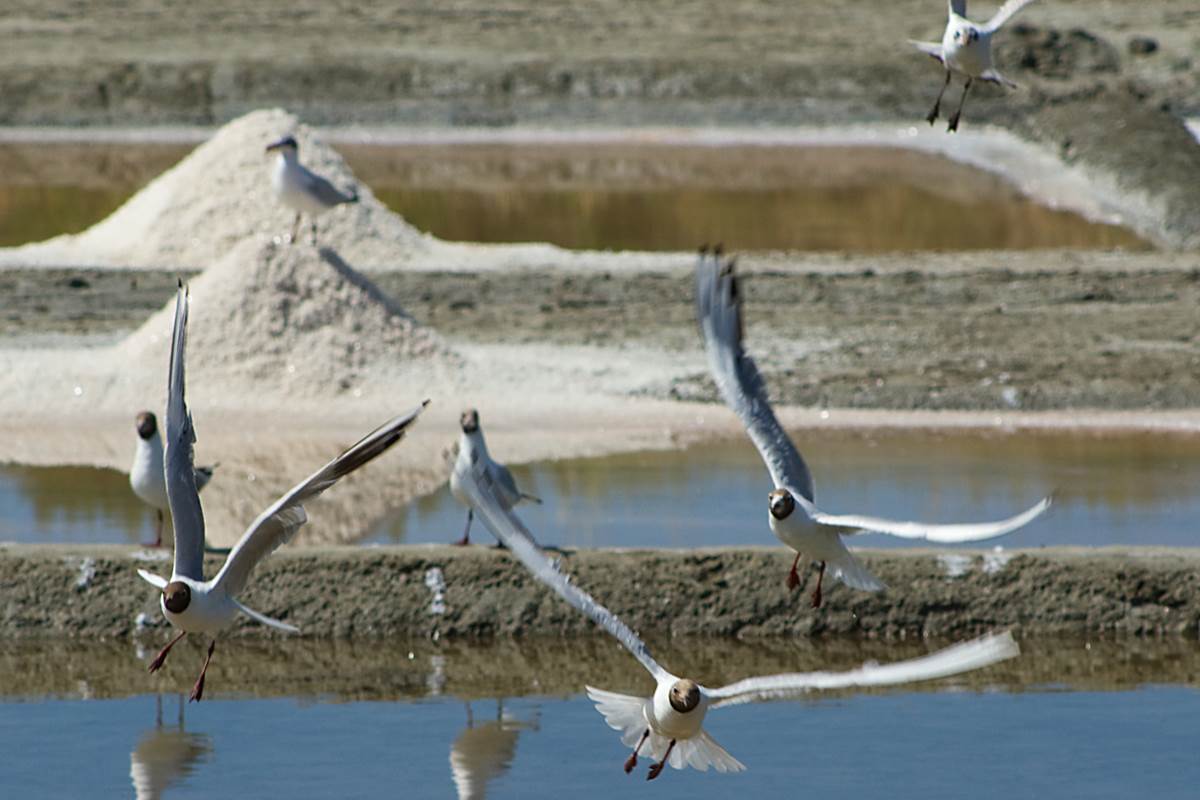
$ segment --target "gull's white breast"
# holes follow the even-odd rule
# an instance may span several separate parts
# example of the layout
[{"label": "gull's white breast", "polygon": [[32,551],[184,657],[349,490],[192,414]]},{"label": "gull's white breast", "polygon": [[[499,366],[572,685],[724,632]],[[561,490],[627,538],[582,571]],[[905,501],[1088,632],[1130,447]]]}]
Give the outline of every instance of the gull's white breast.
[{"label": "gull's white breast", "polygon": [[191,591],[190,602],[183,612],[177,613],[170,611],[165,605],[165,598],[160,596],[160,606],[164,615],[173,626],[190,633],[210,633],[215,634],[229,625],[237,611],[237,607],[231,602],[224,590],[210,590],[207,584],[198,582],[183,576],[173,575],[171,580],[182,582],[188,585]]},{"label": "gull's white breast", "polygon": [[282,154],[277,154],[271,177],[272,187],[282,203],[289,208],[295,211],[315,216],[327,210],[327,206],[308,191],[302,166],[297,162],[286,159]]},{"label": "gull's white breast", "polygon": [[138,439],[134,460],[130,473],[130,485],[135,494],[146,503],[163,511],[169,510],[165,481],[161,440],[156,434],[150,441]]},{"label": "gull's white breast", "polygon": [[667,738],[679,740],[688,739],[700,732],[707,709],[707,700],[702,693],[699,705],[691,711],[686,713],[677,712],[670,704],[669,695],[671,687],[676,681],[672,680],[660,682],[655,692],[652,703],[648,703],[644,708],[648,723],[653,731]]}]

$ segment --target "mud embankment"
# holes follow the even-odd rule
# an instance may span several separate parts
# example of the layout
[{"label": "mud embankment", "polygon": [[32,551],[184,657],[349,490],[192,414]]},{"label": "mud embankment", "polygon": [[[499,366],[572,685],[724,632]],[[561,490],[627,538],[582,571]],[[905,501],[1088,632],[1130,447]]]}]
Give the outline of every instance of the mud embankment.
[{"label": "mud embankment", "polygon": [[[561,565],[579,584],[649,638],[708,636],[751,638],[845,636],[882,639],[959,637],[997,628],[1014,628],[1025,636],[1115,634],[1196,637],[1200,631],[1200,550],[1103,549],[994,552],[866,551],[862,558],[890,588],[879,594],[857,593],[830,581],[823,609],[811,610],[805,588],[792,594],[783,585],[791,556],[782,549],[719,549],[688,551],[567,551]],[[592,624],[534,580],[505,553],[492,548],[409,547],[323,548],[279,553],[261,565],[243,599],[251,607],[299,626],[307,638],[489,639],[495,637],[578,636],[592,633]],[[168,573],[167,560],[143,561],[146,552],[127,547],[8,546],[0,550],[0,634],[9,639],[39,637],[124,638],[165,625],[158,608],[157,593],[136,575],[137,567]],[[275,636],[262,626],[240,618],[229,636]],[[215,573],[220,561],[209,561],[208,572]]]}]

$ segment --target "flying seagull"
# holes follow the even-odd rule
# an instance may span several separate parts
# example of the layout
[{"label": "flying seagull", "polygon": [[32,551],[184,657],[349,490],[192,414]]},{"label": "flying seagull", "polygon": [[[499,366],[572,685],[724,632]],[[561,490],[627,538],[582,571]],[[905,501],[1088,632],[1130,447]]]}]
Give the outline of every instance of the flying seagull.
[{"label": "flying seagull", "polygon": [[[131,487],[136,496],[156,510],[156,532],[155,547],[161,546],[164,523],[164,512],[169,510],[163,464],[163,444],[158,429],[156,415],[149,411],[141,411],[136,418],[136,430],[138,437],[134,458],[129,477]],[[212,478],[217,465],[194,468],[197,492],[202,490]]]},{"label": "flying seagull", "polygon": [[942,63],[945,68],[945,81],[926,120],[932,125],[939,115],[940,103],[954,73],[966,79],[958,107],[950,120],[947,130],[952,132],[957,130],[965,98],[974,80],[981,80],[1002,85],[1008,88],[1016,88],[1016,84],[1002,75],[992,65],[991,38],[1008,20],[1033,0],[1007,0],[986,24],[977,25],[966,18],[966,0],[948,0],[948,19],[941,44],[909,40],[914,46]]},{"label": "flying seagull", "polygon": [[467,465],[478,463],[490,474],[497,489],[497,497],[506,509],[525,501],[541,504],[542,500],[533,495],[520,491],[510,470],[491,458],[481,429],[477,410],[469,409],[463,413],[460,419],[461,433],[455,469],[451,473],[450,486],[453,496],[468,509],[468,515],[463,537],[454,544],[462,546],[469,544],[469,532],[473,517],[472,506],[458,483],[459,463]]},{"label": "flying seagull", "polygon": [[697,317],[705,343],[711,372],[724,402],[737,414],[766,465],[776,488],[768,494],[769,524],[776,536],[797,553],[786,582],[793,591],[800,583],[796,568],[803,552],[818,562],[818,581],[812,596],[812,607],[820,608],[822,580],[827,567],[849,587],[875,592],[885,587],[847,550],[841,535],[867,531],[939,543],[959,543],[991,539],[1017,530],[1044,513],[1052,501],[1048,496],[1016,516],[994,522],[943,524],[888,520],[865,515],[832,515],[816,508],[813,479],[806,463],[773,414],[763,377],[743,347],[744,330],[739,287],[733,259],[723,261],[719,252],[701,249],[696,272]]},{"label": "flying seagull", "polygon": [[690,766],[701,771],[738,772],[746,767],[716,742],[702,726],[708,709],[744,703],[790,698],[816,691],[856,687],[891,685],[944,677],[984,667],[1018,655],[1020,650],[1008,631],[955,645],[924,657],[885,665],[870,663],[851,671],[783,674],[750,678],[720,688],[707,688],[691,678],[675,676],[657,663],[639,637],[618,617],[577,586],[535,546],[530,533],[512,511],[500,503],[495,482],[485,469],[463,469],[459,483],[483,522],[540,581],[618,640],[646,669],[655,680],[656,688],[651,697],[628,696],[587,686],[586,691],[610,727],[620,732],[624,744],[634,749],[624,764],[626,774],[635,769],[640,753],[654,759],[646,779],[656,779],[667,764],[678,770]]},{"label": "flying seagull", "polygon": [[265,151],[277,153],[271,176],[271,185],[278,199],[287,207],[296,212],[290,240],[295,242],[302,214],[309,214],[312,238],[314,245],[316,240],[316,217],[337,205],[359,202],[357,192],[343,193],[326,179],[314,173],[298,162],[298,144],[293,136],[289,135],[267,146]]},{"label": "flying seagull", "polygon": [[181,282],[177,297],[171,353],[166,420],[165,483],[175,530],[174,564],[170,581],[139,568],[138,575],[161,590],[160,606],[166,619],[180,631],[149,664],[150,673],[160,669],[173,645],[190,632],[213,635],[204,665],[189,698],[197,702],[202,698],[205,675],[215,647],[215,635],[230,623],[238,611],[265,625],[288,632],[298,632],[298,628],[252,610],[235,599],[245,586],[254,567],[275,549],[290,540],[297,529],[308,520],[303,503],[328,489],[343,477],[374,459],[400,441],[429,401],[385,423],[289,491],[258,516],[242,536],[215,577],[206,581],[203,574],[205,527],[193,467],[194,428],[184,397],[184,359],[189,297]]}]

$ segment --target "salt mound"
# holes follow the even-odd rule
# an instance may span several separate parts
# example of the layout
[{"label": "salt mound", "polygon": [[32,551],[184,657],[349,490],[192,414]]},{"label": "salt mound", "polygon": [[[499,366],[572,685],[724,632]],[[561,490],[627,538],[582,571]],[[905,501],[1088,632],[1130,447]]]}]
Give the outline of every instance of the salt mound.
[{"label": "salt mound", "polygon": [[426,252],[437,240],[411,226],[377,200],[367,185],[357,181],[341,157],[291,114],[277,109],[255,111],[227,124],[174,167],[154,180],[107,218],[81,234],[56,237],[45,242],[7,250],[1,260],[11,264],[63,264],[155,268],[200,269],[217,260],[242,240],[280,237],[290,233],[294,215],[274,198],[268,177],[273,155],[263,152],[266,145],[290,133],[300,142],[300,161],[342,189],[356,188],[360,202],[336,207],[318,218],[318,244],[333,248],[361,269],[393,269],[413,256]]},{"label": "salt mound", "polygon": [[[414,366],[421,372],[423,385],[430,383],[430,365],[439,373],[458,359],[433,331],[417,323],[395,302],[330,249],[260,241],[244,241],[190,283],[191,303],[188,333],[189,394],[219,405],[230,405],[230,393],[248,389],[254,396],[236,398],[239,403],[252,402],[256,394],[319,397],[393,391],[398,380],[410,385]],[[175,303],[171,301],[117,347],[121,363],[166,365]]]}]

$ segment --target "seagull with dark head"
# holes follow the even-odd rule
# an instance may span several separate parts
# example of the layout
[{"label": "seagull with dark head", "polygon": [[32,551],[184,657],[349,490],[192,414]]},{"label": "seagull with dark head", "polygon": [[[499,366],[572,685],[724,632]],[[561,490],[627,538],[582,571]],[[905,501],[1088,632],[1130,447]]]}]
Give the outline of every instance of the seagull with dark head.
[{"label": "seagull with dark head", "polygon": [[[138,438],[134,458],[129,477],[131,487],[136,496],[156,510],[156,536],[153,546],[161,547],[164,524],[164,515],[169,509],[164,473],[163,444],[158,428],[156,415],[149,411],[141,411],[136,418],[135,427]],[[202,490],[211,479],[218,464],[195,468],[195,480],[197,491]]]},{"label": "seagull with dark head", "polygon": [[171,648],[189,632],[213,635],[200,676],[192,689],[190,700],[202,699],[206,671],[214,651],[216,634],[230,624],[238,611],[267,626],[295,633],[298,628],[248,608],[236,599],[246,585],[254,566],[291,538],[308,519],[303,503],[321,494],[340,479],[375,459],[401,440],[429,401],[388,421],[286,493],[257,517],[243,534],[214,578],[204,580],[205,524],[193,470],[194,427],[184,396],[185,350],[189,297],[181,282],[177,295],[168,384],[168,400],[166,414],[165,485],[175,529],[174,563],[170,581],[140,568],[138,574],[161,591],[160,605],[167,620],[180,631],[153,660],[148,669],[154,673],[163,665]]},{"label": "seagull with dark head", "polygon": [[877,592],[885,587],[847,548],[841,536],[865,531],[938,543],[960,543],[987,540],[1013,532],[1039,517],[1052,504],[1049,496],[1013,517],[993,522],[938,524],[892,520],[860,515],[837,515],[824,512],[815,505],[814,483],[807,464],[774,415],[763,378],[752,358],[744,350],[741,293],[733,259],[724,260],[720,252],[701,249],[696,270],[696,294],[697,316],[706,347],[710,369],[720,395],[740,419],[768,469],[775,487],[768,495],[768,520],[773,534],[797,553],[785,584],[794,591],[800,584],[797,568],[802,554],[806,554],[818,564],[818,580],[812,595],[812,607],[821,607],[822,582],[826,568],[851,588]]},{"label": "seagull with dark head", "polygon": [[265,151],[277,153],[271,175],[271,185],[278,199],[288,208],[296,212],[290,240],[295,242],[302,214],[307,214],[310,218],[312,242],[316,242],[316,218],[322,213],[339,205],[359,202],[357,192],[343,193],[326,179],[314,173],[299,162],[298,153],[299,146],[295,138],[289,135],[267,146]]},{"label": "seagull with dark head", "polygon": [[541,499],[518,488],[511,472],[507,467],[491,458],[480,424],[478,410],[469,409],[461,414],[460,423],[461,432],[456,460],[456,467],[451,473],[450,488],[454,497],[468,509],[468,515],[463,537],[454,544],[462,546],[469,544],[469,532],[473,518],[472,505],[459,484],[459,464],[468,465],[479,464],[490,473],[496,486],[497,497],[506,509],[524,502],[542,503]]},{"label": "seagull with dark head", "polygon": [[932,125],[939,116],[941,100],[955,73],[966,80],[958,107],[949,122],[947,130],[952,132],[957,130],[966,96],[974,80],[996,83],[1011,89],[1017,86],[993,67],[991,45],[993,36],[1008,20],[1033,0],[1007,0],[987,23],[976,24],[966,18],[967,0],[948,0],[948,20],[941,43],[909,41],[916,47],[941,63],[945,68],[945,81],[926,120]]},{"label": "seagull with dark head", "polygon": [[611,635],[641,663],[654,679],[655,687],[651,697],[620,694],[587,686],[586,691],[610,727],[620,732],[623,743],[633,751],[623,764],[626,774],[633,771],[641,754],[653,759],[646,779],[656,779],[667,765],[679,770],[689,766],[701,771],[738,772],[746,767],[713,739],[703,726],[708,710],[743,703],[792,698],[823,690],[902,684],[945,677],[985,667],[1020,654],[1018,646],[1009,632],[961,643],[923,657],[885,665],[868,663],[857,669],[843,672],[792,673],[750,678],[720,688],[708,688],[692,678],[674,675],[655,661],[644,642],[622,620],[572,582],[536,545],[532,536],[512,510],[500,501],[494,476],[479,465],[459,464],[455,466],[461,491],[488,528],[537,579]]}]

